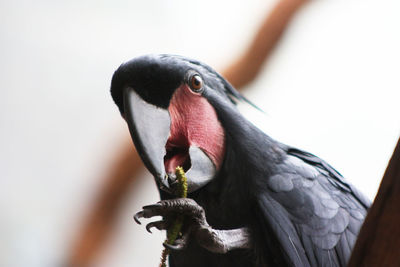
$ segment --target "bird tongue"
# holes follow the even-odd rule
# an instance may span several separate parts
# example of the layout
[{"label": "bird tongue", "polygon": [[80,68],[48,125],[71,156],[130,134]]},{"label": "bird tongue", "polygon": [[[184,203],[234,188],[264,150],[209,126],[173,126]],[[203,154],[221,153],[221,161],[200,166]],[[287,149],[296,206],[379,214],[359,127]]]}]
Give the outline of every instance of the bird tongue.
[{"label": "bird tongue", "polygon": [[183,167],[186,172],[190,167],[190,159],[189,152],[187,148],[178,148],[176,147],[171,149],[167,149],[167,153],[164,158],[164,164],[166,173],[170,174],[175,172],[176,167],[179,166]]},{"label": "bird tongue", "polygon": [[187,160],[188,159],[188,155],[186,154],[178,154],[169,159],[165,160],[164,165],[165,165],[165,169],[167,173],[175,173],[175,170],[177,166],[183,166]]}]

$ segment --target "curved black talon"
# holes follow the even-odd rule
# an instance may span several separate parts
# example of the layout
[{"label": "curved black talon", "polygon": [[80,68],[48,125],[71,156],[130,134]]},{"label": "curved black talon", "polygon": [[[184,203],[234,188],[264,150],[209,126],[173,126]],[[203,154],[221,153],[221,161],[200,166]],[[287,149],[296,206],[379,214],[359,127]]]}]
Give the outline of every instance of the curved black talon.
[{"label": "curved black talon", "polygon": [[184,234],[178,239],[175,240],[174,244],[169,244],[165,242],[163,244],[164,247],[171,250],[178,251],[182,250],[186,248],[188,243],[189,237],[191,230],[191,228],[189,228],[188,231]]},{"label": "curved black talon", "polygon": [[136,223],[140,225],[141,225],[141,223],[139,219],[140,218],[142,218],[144,214],[144,212],[142,211],[140,211],[136,213],[133,217]]},{"label": "curved black talon", "polygon": [[155,203],[157,204],[148,205],[141,207],[144,209],[152,209],[162,207],[162,204],[159,202]]},{"label": "curved black talon", "polygon": [[176,245],[172,245],[165,242],[164,241],[163,246],[166,248],[171,250],[178,251],[183,250],[185,248],[185,244],[181,243],[177,243]]},{"label": "curved black talon", "polygon": [[151,228],[155,227],[156,228],[159,230],[164,230],[166,229],[166,225],[164,221],[162,220],[159,221],[151,222],[146,225],[146,229],[149,233],[153,233],[151,232]]},{"label": "curved black talon", "polygon": [[151,228],[155,226],[149,224],[152,224],[150,223],[146,225],[146,230],[150,233],[152,234],[151,229]]}]

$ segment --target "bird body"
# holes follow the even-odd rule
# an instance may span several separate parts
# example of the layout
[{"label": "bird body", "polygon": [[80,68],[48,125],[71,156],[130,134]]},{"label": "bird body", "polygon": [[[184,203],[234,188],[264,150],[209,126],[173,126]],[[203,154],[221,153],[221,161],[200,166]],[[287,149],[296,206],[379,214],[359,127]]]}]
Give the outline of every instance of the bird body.
[{"label": "bird body", "polygon": [[[177,56],[163,55],[153,55],[138,58],[124,64],[114,74],[111,90],[114,100],[128,123],[134,141],[143,160],[156,179],[162,201],[155,205],[144,207],[138,216],[147,218],[161,214],[166,222],[172,211],[187,214],[187,237],[182,248],[173,250],[170,257],[170,267],[193,266],[345,266],[370,203],[334,169],[324,161],[311,154],[276,141],[249,122],[236,110],[235,101],[248,101],[216,72],[200,62]],[[166,137],[159,138],[142,134],[139,116],[146,114],[135,110],[143,102],[149,103],[154,113],[167,111],[168,116]],[[174,202],[172,190],[174,183],[170,170],[177,164],[186,165],[189,187],[188,199],[195,200],[187,205],[183,202]],[[158,150],[149,150],[146,146],[158,146]],[[196,79],[201,82],[201,88],[197,90]],[[135,105],[128,101],[129,96],[136,101]]]}]

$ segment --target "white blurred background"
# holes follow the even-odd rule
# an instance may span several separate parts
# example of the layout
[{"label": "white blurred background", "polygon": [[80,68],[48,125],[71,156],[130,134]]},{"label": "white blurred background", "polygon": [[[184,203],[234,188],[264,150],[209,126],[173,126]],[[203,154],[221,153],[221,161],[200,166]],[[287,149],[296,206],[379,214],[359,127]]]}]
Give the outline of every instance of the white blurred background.
[{"label": "white blurred background", "polygon": [[[70,248],[72,240],[97,194],[111,157],[116,153],[118,141],[126,137],[127,129],[111,99],[109,88],[112,72],[124,61],[144,53],[173,53],[199,59],[220,70],[237,57],[250,41],[261,21],[276,1],[270,0],[249,0],[189,1],[185,0],[113,1],[2,1],[0,6],[0,266],[59,266]],[[372,200],[400,132],[400,50],[400,1],[315,0],[299,12],[258,79],[244,94],[268,114],[262,118],[257,112],[245,111],[274,138],[309,151],[327,160]],[[133,222],[132,215],[143,205],[157,201],[158,196],[151,177],[144,173],[141,194],[131,196],[122,209],[116,234],[95,266],[158,266],[163,233],[150,234]]]}]

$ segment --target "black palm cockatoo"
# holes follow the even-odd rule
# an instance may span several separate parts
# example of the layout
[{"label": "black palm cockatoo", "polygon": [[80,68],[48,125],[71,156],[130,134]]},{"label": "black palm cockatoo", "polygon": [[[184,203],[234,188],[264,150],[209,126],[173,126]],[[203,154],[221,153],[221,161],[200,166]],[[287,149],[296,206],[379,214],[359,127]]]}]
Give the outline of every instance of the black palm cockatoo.
[{"label": "black palm cockatoo", "polygon": [[[193,266],[345,266],[370,203],[333,168],[324,161],[314,155],[275,141],[244,118],[238,111],[236,105],[237,101],[249,102],[235,90],[228,82],[210,67],[198,61],[171,55],[149,55],[139,57],[121,65],[113,75],[110,93],[128,125],[132,138],[143,161],[156,180],[162,201],[144,208],[134,216],[136,220],[161,215],[163,220],[149,223],[146,228],[166,229],[178,213],[185,218],[181,237],[168,247],[172,250],[169,262],[172,267]],[[182,166],[188,178],[188,198],[175,198],[174,191],[177,183],[174,171],[177,166]]]}]

